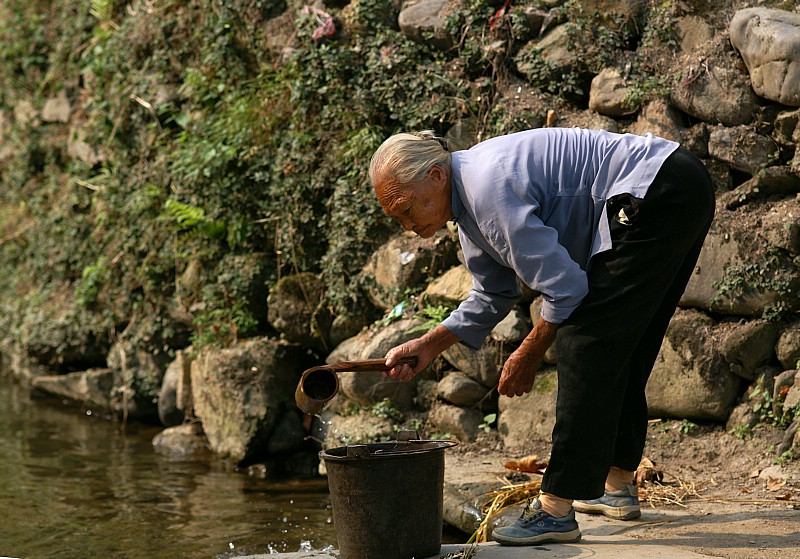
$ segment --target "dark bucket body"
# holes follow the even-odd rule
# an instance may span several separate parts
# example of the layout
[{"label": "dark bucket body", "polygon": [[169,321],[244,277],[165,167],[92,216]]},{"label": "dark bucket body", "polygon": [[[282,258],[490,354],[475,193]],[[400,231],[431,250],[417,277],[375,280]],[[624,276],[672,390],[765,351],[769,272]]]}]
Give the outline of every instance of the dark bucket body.
[{"label": "dark bucket body", "polygon": [[444,450],[458,443],[451,441],[431,441],[410,440],[335,448],[319,453],[326,465],[335,527],[340,555],[344,559],[419,559],[438,554],[441,548],[443,510]]}]

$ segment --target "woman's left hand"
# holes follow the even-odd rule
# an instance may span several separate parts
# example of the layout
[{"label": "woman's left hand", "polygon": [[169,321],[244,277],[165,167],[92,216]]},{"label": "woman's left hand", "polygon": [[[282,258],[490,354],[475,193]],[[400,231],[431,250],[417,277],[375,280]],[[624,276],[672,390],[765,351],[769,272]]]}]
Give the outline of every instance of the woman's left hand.
[{"label": "woman's left hand", "polygon": [[498,392],[509,397],[520,396],[528,392],[532,389],[538,367],[541,362],[541,357],[526,351],[521,347],[512,353],[506,361],[503,368],[498,387]]},{"label": "woman's left hand", "polygon": [[537,370],[546,352],[555,340],[558,326],[557,324],[550,323],[540,318],[537,323],[529,334],[505,362],[498,386],[498,393],[510,397],[523,395],[532,389]]}]

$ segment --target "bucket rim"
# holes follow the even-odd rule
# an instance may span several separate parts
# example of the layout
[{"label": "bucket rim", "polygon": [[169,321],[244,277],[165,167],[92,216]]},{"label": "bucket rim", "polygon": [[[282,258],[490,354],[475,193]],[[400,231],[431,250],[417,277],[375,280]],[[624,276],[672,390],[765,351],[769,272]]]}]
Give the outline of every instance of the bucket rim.
[{"label": "bucket rim", "polygon": [[[392,441],[380,443],[371,443],[363,445],[349,445],[322,450],[318,453],[320,458],[327,461],[379,460],[437,452],[442,452],[447,449],[457,446],[460,442],[453,440],[436,440],[415,439],[406,441]],[[353,446],[366,446],[369,452],[368,456],[347,456],[347,448]],[[412,448],[416,444],[434,445],[423,448]]]}]

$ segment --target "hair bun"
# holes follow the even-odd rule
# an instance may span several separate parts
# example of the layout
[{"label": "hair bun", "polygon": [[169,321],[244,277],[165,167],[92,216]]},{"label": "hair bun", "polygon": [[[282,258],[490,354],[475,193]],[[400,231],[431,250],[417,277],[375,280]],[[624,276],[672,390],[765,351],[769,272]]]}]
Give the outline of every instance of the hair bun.
[{"label": "hair bun", "polygon": [[432,140],[437,142],[444,150],[449,152],[450,150],[449,142],[446,138],[436,135],[434,131],[430,130],[424,130],[422,131],[414,132],[413,134],[421,139],[426,140]]}]

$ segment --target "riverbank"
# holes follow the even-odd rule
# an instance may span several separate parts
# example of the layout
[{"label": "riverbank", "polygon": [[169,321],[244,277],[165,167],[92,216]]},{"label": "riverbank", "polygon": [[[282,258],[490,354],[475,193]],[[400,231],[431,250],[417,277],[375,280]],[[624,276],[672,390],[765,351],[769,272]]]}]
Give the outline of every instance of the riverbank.
[{"label": "riverbank", "polygon": [[[741,438],[716,425],[697,425],[690,429],[683,421],[652,421],[649,426],[645,454],[663,476],[661,484],[647,484],[641,489],[643,517],[630,523],[579,514],[579,522],[585,537],[581,545],[590,545],[596,536],[623,536],[631,539],[628,543],[647,542],[647,556],[651,557],[651,546],[663,545],[687,552],[729,559],[782,559],[800,557],[800,465],[795,461],[776,461],[771,449],[780,436],[780,430],[764,426],[751,438]],[[463,445],[446,454],[445,493],[456,488],[501,487],[501,480],[515,473],[503,467],[506,462],[520,457],[485,439],[480,445]],[[546,461],[549,451],[546,443],[533,443],[525,451]],[[607,541],[598,540],[597,557],[615,557],[606,546]],[[497,523],[513,521],[521,511],[519,505],[498,519]],[[516,474],[515,481],[524,480]],[[585,557],[573,550],[577,557]]]},{"label": "riverbank", "polygon": [[[620,559],[697,559],[713,557],[731,559],[789,559],[799,557],[798,549],[800,518],[799,505],[778,502],[735,502],[711,497],[687,500],[681,505],[643,506],[642,518],[628,522],[577,513],[577,517],[582,533],[581,542],[573,544],[550,544],[543,546],[514,548],[502,547],[493,542],[477,544],[475,557],[482,559],[519,559],[537,557],[540,552],[546,552],[549,559],[609,558]],[[488,455],[455,458],[447,463],[448,479],[456,472],[471,471],[470,480],[482,477],[484,482],[491,483],[490,475],[497,472],[491,467],[476,471],[476,464],[487,466]],[[304,551],[274,555],[251,555],[240,559],[314,559],[339,558],[335,550],[320,551]],[[444,544],[439,554],[429,558],[434,559],[471,547],[467,544]],[[520,512],[521,505],[508,510],[499,522],[513,522]]]},{"label": "riverbank", "polygon": [[[661,489],[642,488],[643,500],[642,518],[632,521],[621,521],[577,513],[583,539],[577,544],[551,544],[530,548],[501,547],[493,542],[478,544],[475,556],[481,559],[516,559],[529,558],[544,550],[549,558],[589,558],[639,559],[644,556],[654,559],[698,559],[708,557],[731,559],[787,559],[799,557],[800,525],[800,469],[795,464],[779,465],[772,462],[756,439],[747,444],[717,428],[709,427],[692,434],[681,433],[680,451],[670,456],[662,445],[678,428],[681,422],[665,423],[651,423],[647,454],[659,457],[655,464],[665,472]],[[465,523],[454,511],[455,494],[462,494],[462,503],[479,503],[488,500],[485,492],[500,489],[504,480],[513,475],[518,482],[525,478],[502,466],[513,457],[487,439],[479,443],[449,449],[445,456],[445,518],[452,523]],[[307,550],[277,555],[279,559],[338,558],[335,550]],[[519,516],[523,504],[512,506],[492,522],[498,525],[512,522]],[[468,544],[445,544],[433,559],[467,548]],[[697,454],[717,446],[722,458],[697,459]],[[740,446],[739,451],[730,456],[724,448],[731,444]],[[252,555],[242,559],[266,559],[267,555]],[[528,479],[535,480],[536,474],[527,474]]]},{"label": "riverbank", "polygon": [[[800,519],[800,511],[794,510],[730,510],[725,507],[712,510],[645,510],[640,520],[630,523],[578,514],[578,521],[582,531],[582,541],[572,544],[551,544],[533,547],[503,547],[494,542],[477,544],[475,556],[480,559],[529,559],[545,552],[549,559],[582,559],[591,557],[597,559],[642,559],[699,559],[712,557],[734,559],[789,559],[798,557],[797,544],[797,524]],[[247,556],[239,559],[338,559],[337,551],[306,551],[273,555],[259,555]],[[466,549],[471,545],[447,544],[442,546],[440,553],[428,559],[436,559]]]}]

